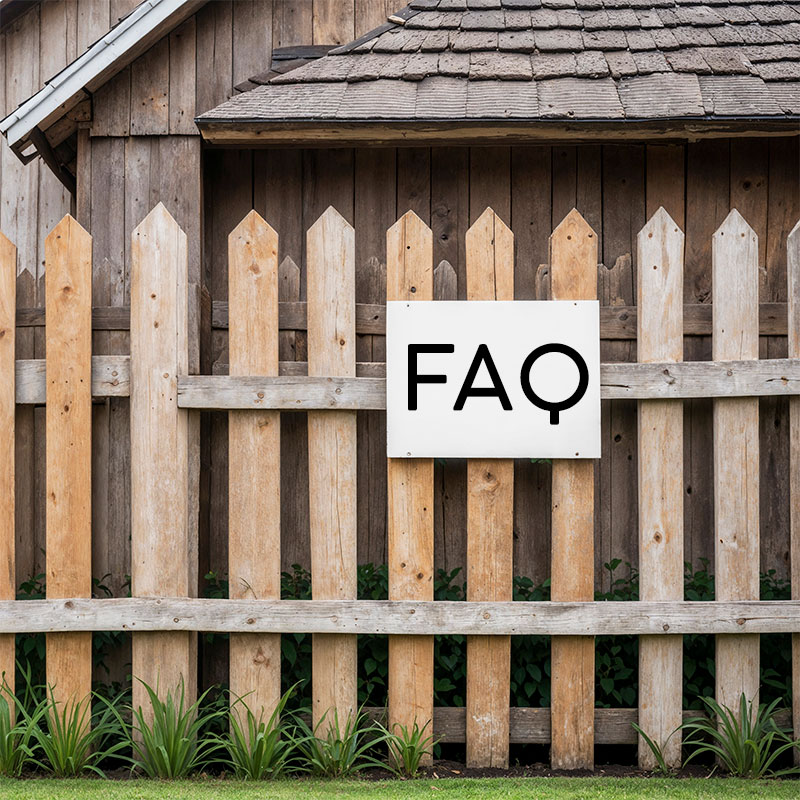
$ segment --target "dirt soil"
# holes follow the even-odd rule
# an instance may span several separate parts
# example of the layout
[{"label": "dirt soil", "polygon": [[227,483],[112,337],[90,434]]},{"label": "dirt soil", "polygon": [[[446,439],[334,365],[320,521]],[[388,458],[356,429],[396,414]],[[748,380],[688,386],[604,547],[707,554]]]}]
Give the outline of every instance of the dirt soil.
[{"label": "dirt soil", "polygon": [[[422,768],[419,776],[430,779],[464,778],[535,777],[652,777],[654,774],[629,765],[599,765],[593,770],[554,770],[544,762],[525,766],[514,766],[508,769],[492,768],[467,768],[464,764],[454,761],[436,761],[432,767]],[[711,768],[705,766],[690,766],[675,773],[676,778],[701,778],[708,777]],[[361,778],[375,780],[387,780],[395,777],[390,771],[377,769],[361,772]]]}]

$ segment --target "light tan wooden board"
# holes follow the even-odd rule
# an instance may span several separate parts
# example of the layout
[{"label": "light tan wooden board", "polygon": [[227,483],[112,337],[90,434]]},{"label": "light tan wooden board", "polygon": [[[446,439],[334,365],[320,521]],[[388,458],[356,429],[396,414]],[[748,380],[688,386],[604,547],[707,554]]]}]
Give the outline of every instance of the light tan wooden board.
[{"label": "light tan wooden board", "polygon": [[[15,419],[16,415],[15,374],[16,247],[0,233],[0,375],[4,376],[0,384],[0,566],[0,599],[13,600],[16,594],[15,536]],[[15,672],[15,636],[0,636],[0,680],[6,680],[13,692]]]},{"label": "light tan wooden board", "polygon": [[[800,599],[800,397],[795,397],[790,400],[790,573],[791,596],[794,599]],[[790,233],[787,242],[787,264],[789,323],[788,356],[793,357],[800,357],[800,221]],[[793,689],[792,720],[795,739],[800,735],[800,633],[792,636],[792,685]],[[796,761],[800,761],[800,754],[796,754]]]},{"label": "light tan wooden board", "polygon": [[[509,600],[512,594],[513,566],[514,461],[493,459],[469,459],[467,463],[467,600]],[[510,639],[489,640],[469,637],[467,641],[467,726],[466,733],[468,766],[507,768],[509,755],[508,712],[510,689]],[[487,208],[466,233],[467,300],[514,300],[514,239],[510,230],[491,208]]]},{"label": "light tan wooden board", "polygon": [[[645,600],[681,600],[683,596],[683,403],[675,400],[640,401],[638,412],[639,482],[639,551],[640,599]],[[677,224],[663,208],[658,208],[638,237],[638,306],[639,310],[638,357],[640,361],[681,361],[683,354],[683,264],[684,236]],[[683,687],[682,657],[683,639],[677,637],[643,637],[639,644],[639,723],[650,738],[661,745],[668,764],[676,768],[681,762],[681,736],[673,733],[681,722]],[[656,769],[657,763],[651,749],[643,739],[639,741],[639,765],[646,769]]]},{"label": "light tan wooden board", "polygon": [[[280,599],[280,413],[276,411],[234,412],[229,413],[229,584],[231,598]],[[235,375],[258,373],[277,375],[279,358],[278,305],[278,235],[255,211],[251,211],[229,236],[229,301],[232,312],[229,337],[230,371]],[[242,697],[257,717],[269,718],[280,699],[280,635],[233,634],[230,641],[230,686],[232,700]]]},{"label": "light tan wooden board", "polygon": [[[46,470],[47,512],[47,598],[91,597],[91,462],[91,341],[92,241],[90,236],[71,216],[66,216],[51,232],[45,242],[47,303],[46,354],[48,365],[46,420],[47,428]],[[83,702],[91,690],[92,651],[90,633],[50,635],[47,640],[47,680],[59,702]]]},{"label": "light tan wooden board", "polygon": [[[388,459],[388,587],[390,600],[433,600],[434,556],[434,464],[432,459]],[[415,723],[422,729],[427,724],[433,724],[434,642],[432,637],[390,637],[389,644],[388,706],[390,728],[399,725],[411,732]],[[433,239],[431,229],[410,210],[387,231],[387,300],[433,301]],[[431,753],[423,758],[424,763],[431,763]]]},{"label": "light tan wooden board", "polygon": [[[308,441],[312,592],[314,599],[355,599],[357,586],[356,447],[356,413],[351,411],[315,412],[308,415]],[[309,319],[308,334],[309,376],[343,375],[355,375],[355,275],[353,227],[330,206],[307,232],[308,299]],[[335,634],[330,636],[315,636],[312,647],[312,707],[315,726],[328,713],[328,722],[336,712],[342,725],[355,708],[357,684],[357,641],[352,637]]]},{"label": "light tan wooden board", "polygon": [[[591,600],[594,588],[594,462],[581,460],[572,461],[554,460],[552,468],[552,522],[551,595],[553,600]],[[594,640],[554,636],[552,641],[551,698],[552,737],[551,760],[553,767],[567,769],[592,768],[594,761]],[[553,300],[596,300],[597,236],[577,211],[573,209],[557,227],[550,238],[551,291]]]},{"label": "light tan wooden board", "polygon": [[[177,408],[177,375],[188,372],[188,263],[186,236],[160,202],[133,232],[131,247],[131,416],[132,594],[136,597],[155,597],[167,594],[190,596],[196,592],[192,563],[197,551],[191,539],[191,516],[196,516],[196,508],[190,508],[190,436],[189,412]],[[196,636],[185,633],[135,635],[132,652],[132,674],[164,694],[183,684],[191,703],[196,686]],[[140,681],[133,681],[133,707],[148,707],[146,692]]]},{"label": "light tan wooden board", "polygon": [[487,636],[548,635],[575,637],[640,635],[798,633],[799,601],[703,601],[639,602],[610,601],[597,602],[529,601],[524,602],[324,600],[257,600],[201,599],[181,597],[135,597],[92,600],[80,598],[26,601],[0,601],[0,633],[85,631],[90,630],[164,632],[302,633],[360,635],[464,635]]},{"label": "light tan wooden board", "polygon": [[[758,400],[750,398],[714,400],[714,443],[715,597],[721,601],[759,599],[759,447]],[[756,234],[734,208],[712,238],[713,358],[757,359],[759,354],[757,306],[758,300],[758,242]],[[718,701],[737,711],[742,692],[757,705],[759,681],[759,637],[721,637],[717,638],[716,659],[716,696]]]}]

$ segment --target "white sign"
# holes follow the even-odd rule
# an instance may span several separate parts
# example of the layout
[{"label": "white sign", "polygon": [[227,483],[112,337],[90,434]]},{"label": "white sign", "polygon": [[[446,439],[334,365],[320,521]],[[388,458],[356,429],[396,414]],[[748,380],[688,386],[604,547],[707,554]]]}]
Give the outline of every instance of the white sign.
[{"label": "white sign", "polygon": [[600,458],[599,307],[597,301],[494,301],[416,302],[392,301],[387,304],[387,445],[388,457]]}]

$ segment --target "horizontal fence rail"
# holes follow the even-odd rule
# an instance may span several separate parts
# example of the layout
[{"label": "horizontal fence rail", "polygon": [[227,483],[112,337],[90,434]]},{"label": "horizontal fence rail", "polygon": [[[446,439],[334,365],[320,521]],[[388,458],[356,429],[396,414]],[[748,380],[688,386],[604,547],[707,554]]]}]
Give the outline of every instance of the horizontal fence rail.
[{"label": "horizontal fence rail", "polygon": [[[234,376],[218,375],[180,376],[178,382],[179,407],[188,409],[241,410],[269,409],[291,411],[337,409],[360,410],[382,410],[386,408],[384,362],[357,362],[358,377],[307,377],[302,374],[307,370],[306,362],[280,362],[281,377]],[[689,399],[696,398],[800,395],[800,359],[763,359],[752,361],[728,361],[644,363],[601,363],[601,399]],[[116,356],[93,356],[92,361],[92,393],[94,397],[125,397],[130,395],[130,356]],[[21,404],[40,404],[45,402],[46,372],[45,359],[16,361],[16,403]]]},{"label": "horizontal fence rail", "polygon": [[[636,306],[600,306],[600,338],[604,340],[637,340],[638,310]],[[787,303],[777,302],[764,302],[759,304],[759,336],[787,336]],[[712,303],[699,304],[695,303],[683,305],[683,332],[685,336],[710,336],[712,332]],[[130,329],[130,308],[123,306],[100,306],[92,308],[92,328],[97,331],[126,331]],[[356,303],[356,334],[385,336],[385,306],[378,304]],[[303,301],[282,301],[279,305],[279,328],[283,331],[307,331],[307,304]],[[17,327],[44,327],[44,308],[17,308]],[[226,331],[229,327],[229,305],[227,301],[214,300],[212,304],[212,329]]]},{"label": "horizontal fence rail", "polygon": [[519,601],[497,602],[465,601],[285,600],[246,600],[139,597],[135,598],[8,601],[0,602],[0,633],[87,631],[170,631],[278,633],[333,633],[371,635],[478,635],[482,636],[537,635],[648,635],[774,633],[797,632],[800,627],[800,601],[595,602]]}]

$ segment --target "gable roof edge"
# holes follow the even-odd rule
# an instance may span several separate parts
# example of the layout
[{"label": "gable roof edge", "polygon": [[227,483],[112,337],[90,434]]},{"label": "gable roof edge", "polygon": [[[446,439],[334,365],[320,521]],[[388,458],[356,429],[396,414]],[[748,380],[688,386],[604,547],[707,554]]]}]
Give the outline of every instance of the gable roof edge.
[{"label": "gable roof edge", "polygon": [[0,133],[6,136],[9,145],[17,151],[28,139],[32,131],[62,115],[83,98],[85,89],[93,92],[206,2],[206,0],[145,0],[80,56],[58,73],[41,89],[0,122]]}]

